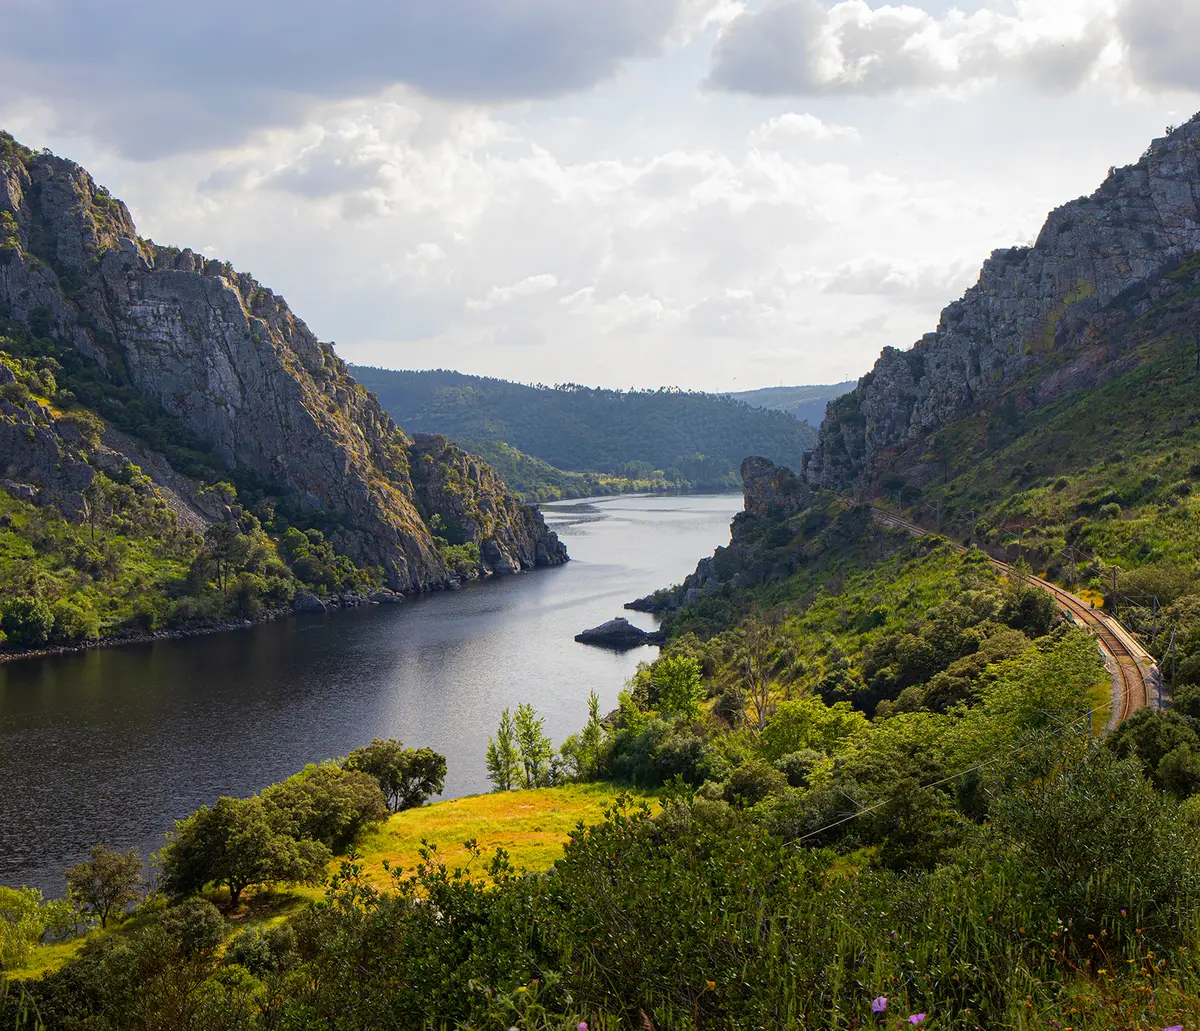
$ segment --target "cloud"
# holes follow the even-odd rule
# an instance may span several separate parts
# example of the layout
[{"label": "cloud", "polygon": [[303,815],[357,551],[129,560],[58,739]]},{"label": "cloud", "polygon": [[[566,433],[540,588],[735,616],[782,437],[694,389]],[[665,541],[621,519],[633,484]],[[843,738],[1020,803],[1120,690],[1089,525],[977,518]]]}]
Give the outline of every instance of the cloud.
[{"label": "cloud", "polygon": [[829,294],[911,297],[946,303],[973,283],[978,274],[978,263],[929,259],[895,260],[877,254],[853,259],[841,264],[830,273],[815,273],[808,276],[810,280],[821,284],[822,292]]},{"label": "cloud", "polygon": [[860,136],[856,128],[847,126],[827,124],[812,114],[787,113],[770,119],[751,132],[749,140],[752,145],[801,140],[811,142],[826,142],[837,139],[859,140]]},{"label": "cloud", "polygon": [[59,131],[108,140],[125,154],[143,158],[237,143],[255,128],[299,123],[316,103],[376,96],[391,86],[406,85],[429,96],[480,104],[553,97],[588,89],[615,74],[625,62],[658,54],[663,46],[738,13],[728,0],[412,0],[354,0],[353,4],[318,0],[209,0],[202,4],[140,0],[13,0],[5,5],[0,45],[0,95],[13,104],[32,97],[48,104]]},{"label": "cloud", "polygon": [[727,24],[717,40],[707,84],[712,89],[768,96],[787,95],[887,94],[924,89],[963,89],[1005,78],[1016,78],[1048,93],[1070,92],[1094,75],[1109,53],[1113,38],[1111,0],[1017,0],[1015,15],[986,8],[967,15],[956,8],[939,18],[916,6],[888,4],[871,6],[863,0],[843,0],[827,8],[816,0],[774,0],[760,10],[743,12]]},{"label": "cloud", "polygon": [[1117,20],[1120,31],[1128,47],[1129,60],[1139,80],[1152,86],[1200,91],[1200,61],[1197,57],[1197,43],[1200,39],[1200,6],[1185,0],[1125,0]]},{"label": "cloud", "polygon": [[471,299],[466,302],[467,310],[484,312],[506,305],[518,298],[531,297],[554,290],[558,285],[558,278],[550,273],[530,276],[506,287],[493,286],[482,299]]}]

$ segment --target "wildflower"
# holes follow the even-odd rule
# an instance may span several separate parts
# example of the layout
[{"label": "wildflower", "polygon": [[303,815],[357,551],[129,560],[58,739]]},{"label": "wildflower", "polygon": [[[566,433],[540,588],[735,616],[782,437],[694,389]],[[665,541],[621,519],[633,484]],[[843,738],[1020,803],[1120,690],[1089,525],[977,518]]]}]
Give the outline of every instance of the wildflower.
[{"label": "wildflower", "polygon": [[527,986],[520,986],[515,990],[519,993],[527,992]]},{"label": "wildflower", "polygon": [[578,1031],[588,1031],[588,1026],[586,1022],[580,1022],[578,1026]]},{"label": "wildflower", "polygon": [[1183,1031],[1183,1025],[1174,1025],[1164,1029],[1164,1031]]},{"label": "wildflower", "polygon": [[879,996],[874,999],[871,1004],[872,1012],[877,1013],[881,1013],[886,1012],[888,1000],[886,996]]},{"label": "wildflower", "polygon": [[715,981],[711,980],[706,980],[706,990],[711,991],[715,990]]},{"label": "wildflower", "polygon": [[917,1025],[922,1023],[926,1018],[926,1013],[918,1013],[909,1016],[908,1021],[910,1024]]}]

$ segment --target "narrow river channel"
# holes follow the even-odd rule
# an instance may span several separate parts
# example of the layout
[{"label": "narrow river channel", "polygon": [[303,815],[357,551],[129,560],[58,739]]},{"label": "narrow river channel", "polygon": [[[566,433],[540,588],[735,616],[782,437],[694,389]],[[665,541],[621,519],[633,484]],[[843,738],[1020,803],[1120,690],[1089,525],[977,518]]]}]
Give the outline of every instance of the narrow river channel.
[{"label": "narrow river channel", "polygon": [[[411,746],[432,746],[449,759],[444,798],[487,790],[484,750],[502,709],[524,701],[535,705],[556,745],[585,722],[588,691],[595,690],[609,708],[638,663],[657,653],[648,647],[620,655],[574,643],[573,634],[621,613],[623,602],[679,581],[719,545],[728,543],[730,518],[742,507],[741,495],[676,497],[627,497],[545,505],[546,520],[559,532],[574,559],[570,564],[384,607],[288,619],[242,631],[0,665],[0,885],[35,885],[50,894],[62,893],[62,871],[97,841],[150,853],[174,820],[223,794],[247,795],[315,761],[344,754],[375,737],[398,737]],[[651,628],[653,619],[630,614],[636,622]]]}]

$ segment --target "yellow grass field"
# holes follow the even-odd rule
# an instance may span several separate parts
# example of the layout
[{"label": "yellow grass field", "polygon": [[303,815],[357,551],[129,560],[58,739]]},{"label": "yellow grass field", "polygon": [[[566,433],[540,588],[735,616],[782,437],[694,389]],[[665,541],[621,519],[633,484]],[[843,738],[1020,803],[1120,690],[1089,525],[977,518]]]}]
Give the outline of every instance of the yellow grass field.
[{"label": "yellow grass field", "polygon": [[561,854],[568,835],[579,823],[592,824],[601,821],[604,810],[625,790],[606,784],[585,784],[552,788],[469,796],[401,813],[367,834],[356,849],[369,879],[382,886],[389,879],[382,866],[385,859],[396,869],[412,872],[418,861],[422,838],[437,846],[439,855],[449,868],[466,865],[471,857],[462,843],[474,838],[483,854],[475,868],[481,869],[498,847],[506,850],[515,869],[533,871],[549,869]]}]

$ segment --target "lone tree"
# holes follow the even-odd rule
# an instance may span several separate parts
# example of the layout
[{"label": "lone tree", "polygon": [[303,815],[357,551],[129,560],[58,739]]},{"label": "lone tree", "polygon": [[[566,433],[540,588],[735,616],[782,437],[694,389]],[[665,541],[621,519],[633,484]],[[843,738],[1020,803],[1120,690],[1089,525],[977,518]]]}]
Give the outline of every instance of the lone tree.
[{"label": "lone tree", "polygon": [[489,780],[494,784],[496,791],[508,791],[516,786],[521,770],[512,715],[506,708],[502,713],[496,736],[490,737],[486,755],[486,760]]},{"label": "lone tree", "polygon": [[400,741],[375,739],[371,744],[351,752],[345,763],[345,769],[359,771],[375,778],[387,799],[389,810],[396,812],[420,806],[432,796],[441,793],[444,783],[447,766],[445,757],[429,748],[406,749]]},{"label": "lone tree", "polygon": [[181,898],[201,892],[211,884],[228,887],[231,907],[238,906],[242,890],[251,885],[284,882],[313,884],[321,881],[331,852],[323,845],[310,839],[297,840],[274,829],[264,801],[258,797],[240,799],[222,796],[211,808],[205,806],[177,824],[157,858],[163,873],[163,889],[172,897]]},{"label": "lone tree", "polygon": [[121,853],[110,849],[102,843],[97,843],[90,849],[90,858],[70,867],[66,872],[68,896],[79,907],[95,914],[104,929],[110,916],[118,916],[129,905],[141,898],[144,882],[141,876],[142,858],[136,850]]},{"label": "lone tree", "polygon": [[551,761],[553,749],[550,741],[543,732],[544,719],[538,717],[532,705],[523,702],[518,707],[514,722],[515,736],[526,789],[547,785],[551,779]]}]

